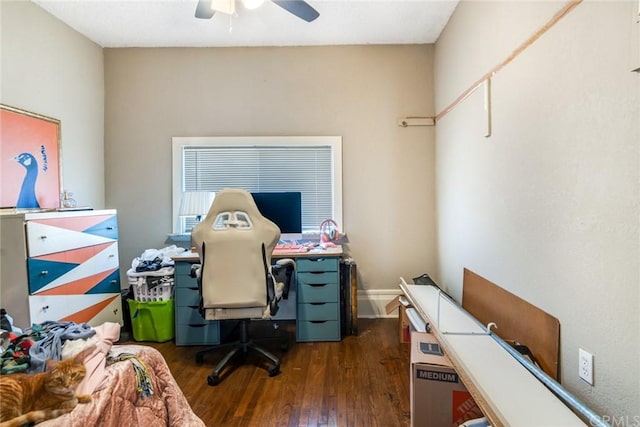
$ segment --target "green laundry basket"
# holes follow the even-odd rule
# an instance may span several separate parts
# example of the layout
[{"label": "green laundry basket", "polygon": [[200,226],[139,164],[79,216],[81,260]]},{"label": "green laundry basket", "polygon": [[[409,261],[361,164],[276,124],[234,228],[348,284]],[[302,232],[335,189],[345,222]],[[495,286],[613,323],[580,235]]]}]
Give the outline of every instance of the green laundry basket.
[{"label": "green laundry basket", "polygon": [[149,302],[141,302],[133,300],[128,300],[130,314],[132,326],[132,331],[134,340],[139,341],[144,341],[165,342],[173,339],[175,335],[174,320],[174,300],[170,299],[165,301]]}]

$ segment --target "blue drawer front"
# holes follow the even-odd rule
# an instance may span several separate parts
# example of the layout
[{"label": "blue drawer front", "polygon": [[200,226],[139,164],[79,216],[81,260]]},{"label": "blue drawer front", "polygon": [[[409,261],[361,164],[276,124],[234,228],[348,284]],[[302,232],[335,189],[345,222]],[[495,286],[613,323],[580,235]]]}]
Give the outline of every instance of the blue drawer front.
[{"label": "blue drawer front", "polygon": [[338,284],[338,274],[335,272],[323,272],[317,273],[307,272],[297,273],[297,280],[299,284]]},{"label": "blue drawer front", "polygon": [[220,333],[219,322],[215,321],[211,321],[204,324],[198,325],[184,324],[176,323],[175,345],[214,345],[220,343]]},{"label": "blue drawer front", "polygon": [[298,288],[298,302],[301,303],[328,302],[339,302],[339,286],[335,283],[314,285],[302,283],[299,283]]},{"label": "blue drawer front", "polygon": [[[82,265],[78,264],[44,260],[33,258],[28,258],[27,260],[29,291],[30,294],[34,294],[50,283]],[[93,284],[92,288],[84,292],[86,294],[111,293],[120,293],[120,269],[116,269],[100,281]]]},{"label": "blue drawer front", "polygon": [[29,293],[33,294],[37,292],[42,288],[65,274],[78,267],[78,264],[44,260],[33,258],[28,258],[27,262],[29,289]]},{"label": "blue drawer front", "polygon": [[205,324],[209,322],[202,317],[197,306],[177,306],[176,309],[176,324],[181,324],[200,325]]},{"label": "blue drawer front", "polygon": [[319,320],[338,320],[339,318],[338,303],[332,302],[323,302],[319,303],[308,303],[298,304],[298,309],[297,316],[298,320],[318,321]]},{"label": "blue drawer front", "polygon": [[334,271],[338,271],[338,258],[297,258],[296,261],[296,268],[298,272],[317,272]]},{"label": "blue drawer front", "polygon": [[84,293],[88,294],[111,293],[119,293],[121,289],[120,284],[120,271],[121,270],[117,269],[97,284],[92,288]]},{"label": "blue drawer front", "polygon": [[296,333],[297,341],[301,342],[308,341],[339,341],[341,337],[340,332],[340,326],[338,321],[316,321],[298,320],[296,327]]},{"label": "blue drawer front", "polygon": [[196,262],[177,261],[174,267],[176,274],[177,275],[181,276],[185,276],[191,279],[196,280],[195,277],[191,277],[191,266],[195,264],[200,264]]},{"label": "blue drawer front", "polygon": [[175,294],[176,306],[199,306],[200,300],[200,294],[198,288],[178,287],[175,290]]},{"label": "blue drawer front", "polygon": [[191,267],[193,263],[184,261],[180,261],[175,263],[175,271],[176,275],[183,275],[190,276],[191,272]]},{"label": "blue drawer front", "polygon": [[176,274],[175,277],[175,285],[178,287],[193,287],[197,288],[198,287],[198,283],[196,278],[191,277],[188,275]]},{"label": "blue drawer front", "polygon": [[84,233],[92,234],[111,239],[116,240],[118,239],[118,228],[117,219],[116,215],[112,215],[103,221],[87,229],[83,230]]}]

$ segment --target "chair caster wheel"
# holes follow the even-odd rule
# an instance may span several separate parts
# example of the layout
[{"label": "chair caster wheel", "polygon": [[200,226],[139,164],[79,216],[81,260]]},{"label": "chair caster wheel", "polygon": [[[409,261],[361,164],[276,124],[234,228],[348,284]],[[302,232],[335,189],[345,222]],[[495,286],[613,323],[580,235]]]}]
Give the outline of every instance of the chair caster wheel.
[{"label": "chair caster wheel", "polygon": [[207,381],[208,385],[213,386],[218,385],[220,382],[219,376],[214,374],[207,376]]},{"label": "chair caster wheel", "polygon": [[280,345],[280,350],[284,352],[288,351],[289,347],[289,345],[288,341],[282,341]]},{"label": "chair caster wheel", "polygon": [[203,355],[199,354],[196,354],[196,355],[195,359],[197,364],[202,364],[203,362]]},{"label": "chair caster wheel", "polygon": [[272,377],[278,375],[280,370],[279,367],[279,365],[272,365],[268,370],[269,377]]}]

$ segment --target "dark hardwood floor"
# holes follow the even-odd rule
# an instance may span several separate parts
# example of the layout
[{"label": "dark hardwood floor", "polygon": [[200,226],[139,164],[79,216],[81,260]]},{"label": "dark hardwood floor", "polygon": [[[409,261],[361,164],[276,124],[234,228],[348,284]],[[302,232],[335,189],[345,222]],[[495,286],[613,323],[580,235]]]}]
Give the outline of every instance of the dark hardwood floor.
[{"label": "dark hardwood floor", "polygon": [[[346,336],[339,342],[295,343],[294,323],[280,321],[281,329],[290,332],[290,348],[283,353],[277,343],[264,346],[281,357],[281,374],[270,378],[265,368],[257,365],[262,361],[256,356],[250,356],[245,364],[239,365],[216,386],[208,386],[207,379],[216,363],[227,352],[223,349],[205,356],[203,364],[196,364],[195,353],[205,347],[177,347],[173,342],[161,343],[146,343],[162,352],[173,374],[194,411],[208,426],[341,426],[393,427],[410,425],[409,380],[409,348],[407,344],[399,344],[398,324],[396,319],[358,319],[358,336]],[[262,322],[255,329],[269,324]]]}]

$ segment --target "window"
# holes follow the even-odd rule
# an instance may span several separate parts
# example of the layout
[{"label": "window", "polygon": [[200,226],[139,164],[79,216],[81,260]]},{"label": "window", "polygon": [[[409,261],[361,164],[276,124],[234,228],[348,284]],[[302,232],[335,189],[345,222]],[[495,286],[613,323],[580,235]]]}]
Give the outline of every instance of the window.
[{"label": "window", "polygon": [[218,191],[224,188],[242,188],[250,192],[276,192],[299,191],[302,195],[302,232],[317,232],[322,221],[331,218],[342,225],[342,183],[341,136],[310,136],[306,137],[176,137],[172,138],[173,174],[173,233],[188,233],[195,223],[195,218],[182,218],[177,215],[183,191]]}]

